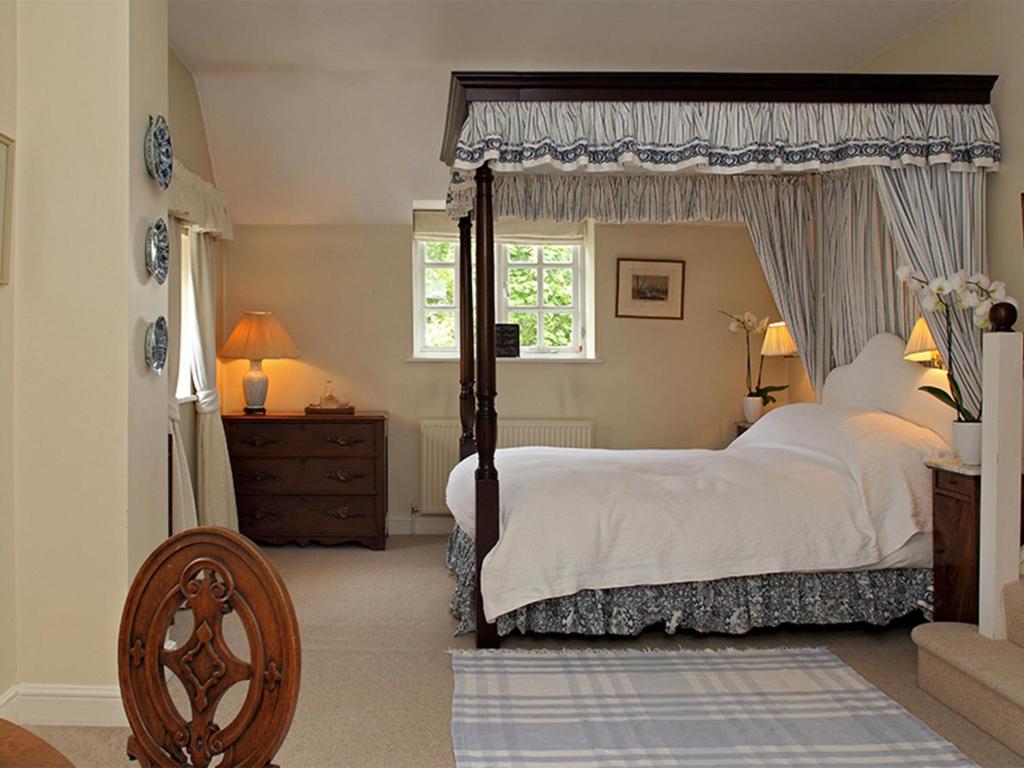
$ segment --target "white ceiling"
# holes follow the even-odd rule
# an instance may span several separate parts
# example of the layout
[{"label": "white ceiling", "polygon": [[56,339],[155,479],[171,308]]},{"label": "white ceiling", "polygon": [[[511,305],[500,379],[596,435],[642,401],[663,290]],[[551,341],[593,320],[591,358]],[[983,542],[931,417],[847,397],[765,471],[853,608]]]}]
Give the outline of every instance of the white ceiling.
[{"label": "white ceiling", "polygon": [[447,176],[438,158],[450,70],[456,69],[845,71],[855,68],[885,46],[953,5],[955,0],[338,0],[171,1],[171,42],[197,79],[218,186],[227,194],[233,221],[242,224],[384,224],[409,222],[412,200],[443,198]]}]

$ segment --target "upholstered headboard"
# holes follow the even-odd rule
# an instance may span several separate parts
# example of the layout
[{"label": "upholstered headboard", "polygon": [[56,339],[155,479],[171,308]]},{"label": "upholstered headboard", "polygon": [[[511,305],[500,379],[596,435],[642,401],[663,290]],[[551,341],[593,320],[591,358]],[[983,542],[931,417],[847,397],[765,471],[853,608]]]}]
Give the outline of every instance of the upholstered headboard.
[{"label": "upholstered headboard", "polygon": [[895,335],[884,333],[871,338],[852,363],[833,370],[826,379],[822,396],[822,403],[829,407],[882,410],[933,430],[952,446],[953,440],[952,431],[953,411],[928,394],[918,391],[919,386],[929,385],[948,390],[948,385],[944,371],[903,360],[905,342]]}]

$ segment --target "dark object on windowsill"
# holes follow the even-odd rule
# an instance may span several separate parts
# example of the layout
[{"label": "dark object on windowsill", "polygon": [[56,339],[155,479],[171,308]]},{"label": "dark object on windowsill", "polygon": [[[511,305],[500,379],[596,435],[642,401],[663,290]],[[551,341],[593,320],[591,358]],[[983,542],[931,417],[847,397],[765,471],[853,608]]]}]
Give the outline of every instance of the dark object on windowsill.
[{"label": "dark object on windowsill", "polygon": [[989,318],[992,325],[992,331],[997,332],[1012,332],[1015,323],[1018,317],[1018,312],[1016,307],[1012,304],[1008,302],[1000,302],[993,305],[989,312]]},{"label": "dark object on windowsill", "polygon": [[495,323],[496,350],[496,357],[501,358],[516,358],[520,357],[520,326],[515,323]]}]

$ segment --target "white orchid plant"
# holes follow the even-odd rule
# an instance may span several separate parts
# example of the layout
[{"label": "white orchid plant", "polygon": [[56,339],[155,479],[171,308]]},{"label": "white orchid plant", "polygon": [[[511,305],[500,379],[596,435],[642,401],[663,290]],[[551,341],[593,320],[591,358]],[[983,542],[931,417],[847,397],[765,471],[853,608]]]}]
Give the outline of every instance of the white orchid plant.
[{"label": "white orchid plant", "polygon": [[764,335],[768,327],[769,320],[767,316],[759,320],[755,314],[749,310],[740,315],[735,315],[719,309],[719,312],[730,319],[729,326],[730,332],[735,333],[743,332],[745,336],[746,348],[746,384],[749,397],[760,397],[764,405],[777,402],[772,393],[787,389],[788,385],[779,386],[775,385],[762,385],[762,380],[764,356],[760,355],[757,378],[755,387],[752,375],[751,335]]},{"label": "white orchid plant", "polygon": [[991,326],[989,311],[995,303],[1006,301],[1018,305],[1015,300],[1007,296],[1005,284],[1001,281],[993,281],[986,275],[978,273],[969,276],[963,271],[929,280],[919,271],[908,265],[902,265],[897,270],[897,277],[912,288],[922,309],[927,312],[944,312],[948,353],[945,360],[950,392],[935,387],[927,386],[919,388],[955,410],[958,422],[979,422],[981,418],[981,404],[976,414],[965,406],[962,394],[955,376],[952,313],[956,311],[971,312],[974,327],[987,331]]}]

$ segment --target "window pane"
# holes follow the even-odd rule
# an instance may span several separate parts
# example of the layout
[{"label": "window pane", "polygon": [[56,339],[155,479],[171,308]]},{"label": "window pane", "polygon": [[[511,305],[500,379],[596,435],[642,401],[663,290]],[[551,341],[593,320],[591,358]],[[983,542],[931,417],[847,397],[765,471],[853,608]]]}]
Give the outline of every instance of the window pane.
[{"label": "window pane", "polygon": [[513,312],[509,314],[510,322],[517,323],[520,327],[520,347],[532,347],[537,345],[538,317],[536,313],[522,312]]},{"label": "window pane", "polygon": [[573,259],[573,250],[571,246],[560,246],[548,245],[542,247],[544,263],[571,263]]},{"label": "window pane", "polygon": [[514,263],[532,263],[536,262],[536,255],[535,250],[532,246],[524,245],[510,245],[508,248],[508,261]]},{"label": "window pane", "polygon": [[545,269],[544,274],[544,305],[558,307],[572,306],[573,300],[573,273],[571,269],[556,268],[558,269]]},{"label": "window pane", "polygon": [[427,242],[425,245],[425,261],[433,263],[449,263],[455,261],[456,244],[451,242]]},{"label": "window pane", "polygon": [[424,289],[425,305],[434,306],[440,305],[451,306],[455,305],[455,270],[450,268],[426,268],[424,278]]},{"label": "window pane", "polygon": [[546,312],[544,316],[544,341],[546,346],[553,347],[568,347],[572,345],[573,331],[573,317],[572,313],[554,312]]},{"label": "window pane", "polygon": [[512,268],[507,271],[508,279],[508,305],[517,307],[530,306],[536,306],[538,302],[538,272],[536,268]]},{"label": "window pane", "polygon": [[425,319],[425,341],[427,347],[444,347],[453,348],[456,344],[456,320],[454,311],[433,311],[427,313]]}]

